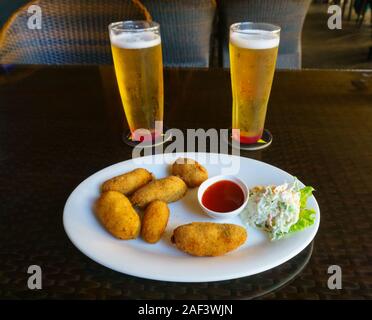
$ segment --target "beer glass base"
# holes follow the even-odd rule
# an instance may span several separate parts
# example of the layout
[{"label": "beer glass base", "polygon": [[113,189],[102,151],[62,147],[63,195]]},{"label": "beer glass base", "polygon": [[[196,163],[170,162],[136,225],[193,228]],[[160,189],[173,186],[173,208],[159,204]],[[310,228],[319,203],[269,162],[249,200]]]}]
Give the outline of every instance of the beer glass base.
[{"label": "beer glass base", "polygon": [[144,148],[151,147],[155,147],[163,144],[171,140],[172,136],[170,132],[164,128],[165,133],[164,133],[160,136],[162,137],[152,141],[145,142],[135,141],[132,139],[132,135],[130,130],[125,131],[122,136],[122,138],[123,142],[133,148],[140,144],[141,144],[141,147],[146,147]]},{"label": "beer glass base", "polygon": [[229,145],[234,148],[242,150],[251,151],[259,150],[264,149],[270,146],[272,142],[273,138],[273,137],[269,130],[265,129],[264,128],[263,133],[261,139],[255,143],[249,144],[242,143],[237,141],[232,138],[232,131],[233,130],[229,129],[228,140]]}]

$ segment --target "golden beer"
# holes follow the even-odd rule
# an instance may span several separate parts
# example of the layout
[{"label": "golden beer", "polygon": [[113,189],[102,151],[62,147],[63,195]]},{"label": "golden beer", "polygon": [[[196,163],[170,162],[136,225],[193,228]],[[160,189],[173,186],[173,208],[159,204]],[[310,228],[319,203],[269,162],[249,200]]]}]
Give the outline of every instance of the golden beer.
[{"label": "golden beer", "polygon": [[163,114],[163,71],[161,41],[160,34],[154,30],[145,30],[132,30],[122,32],[117,34],[110,33],[112,52],[117,80],[124,110],[132,136],[132,140],[153,140],[161,136],[162,132]]},{"label": "golden beer", "polygon": [[233,138],[243,143],[256,143],[261,137],[263,132],[266,112],[272,84],[276,63],[279,41],[279,34],[270,32],[266,30],[251,29],[254,24],[248,23],[249,29],[235,30],[234,27],[240,27],[244,24],[231,25],[229,46],[233,105],[232,118]]}]

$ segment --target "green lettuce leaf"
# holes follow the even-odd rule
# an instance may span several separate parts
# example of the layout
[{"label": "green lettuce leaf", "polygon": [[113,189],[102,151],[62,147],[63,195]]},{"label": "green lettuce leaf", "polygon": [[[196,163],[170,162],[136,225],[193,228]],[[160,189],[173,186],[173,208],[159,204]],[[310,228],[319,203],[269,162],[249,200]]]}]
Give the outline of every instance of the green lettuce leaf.
[{"label": "green lettuce leaf", "polygon": [[299,218],[298,222],[296,224],[292,225],[289,231],[289,233],[291,233],[299,231],[304,229],[314,224],[315,220],[315,210],[311,209],[301,209],[300,211]]},{"label": "green lettuce leaf", "polygon": [[306,206],[307,201],[310,196],[312,196],[312,192],[314,191],[314,188],[310,186],[308,186],[301,189],[300,190],[300,205],[301,209],[305,208]]},{"label": "green lettuce leaf", "polygon": [[300,191],[300,208],[299,219],[297,223],[293,225],[292,226],[289,231],[289,233],[291,233],[299,231],[304,229],[314,224],[315,220],[315,214],[316,216],[315,210],[306,208],[306,204],[308,199],[312,194],[314,190],[315,189],[310,186],[309,186],[302,188]]}]

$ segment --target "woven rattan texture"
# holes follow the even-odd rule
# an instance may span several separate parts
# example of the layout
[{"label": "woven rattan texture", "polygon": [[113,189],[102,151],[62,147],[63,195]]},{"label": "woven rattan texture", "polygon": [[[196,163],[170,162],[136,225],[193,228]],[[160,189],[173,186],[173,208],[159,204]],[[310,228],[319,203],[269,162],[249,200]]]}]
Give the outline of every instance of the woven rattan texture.
[{"label": "woven rattan texture", "polygon": [[[257,276],[258,281],[250,279],[241,279],[223,284],[184,284],[162,283],[134,278],[111,271],[89,260],[71,244],[64,232],[62,224],[63,206],[68,196],[77,184],[99,169],[131,157],[131,149],[120,141],[122,111],[113,69],[72,68],[22,68],[11,71],[8,76],[0,75],[0,177],[2,182],[0,186],[0,298],[86,298],[90,299],[165,298],[179,299],[196,298],[250,298],[265,288],[274,289],[289,277],[293,281],[263,298],[340,299],[372,298],[372,126],[372,91],[371,78],[359,72],[321,71],[276,72],[267,119],[267,126],[275,136],[272,145],[265,151],[243,154],[277,166],[293,174],[306,183],[316,188],[315,194],[321,208],[321,222],[309,263],[301,272],[310,251],[281,267]],[[165,113],[167,127],[181,128],[227,128],[231,121],[231,97],[228,71],[219,70],[186,70],[178,69],[165,71],[166,106]],[[27,267],[32,264],[39,264],[43,270],[43,290],[27,290]],[[338,265],[342,268],[343,290],[330,290],[327,286],[329,265]]]},{"label": "woven rattan texture", "polygon": [[[108,27],[111,22],[127,20],[146,20],[148,13],[138,1],[124,0],[103,0],[89,1],[65,0],[61,1],[45,0],[39,0],[31,2],[18,10],[8,22],[4,29],[0,42],[0,63],[46,64],[112,64]],[[33,29],[28,27],[28,23],[32,16],[32,12],[28,14],[28,8],[32,5],[37,5],[41,10],[41,29]]]}]

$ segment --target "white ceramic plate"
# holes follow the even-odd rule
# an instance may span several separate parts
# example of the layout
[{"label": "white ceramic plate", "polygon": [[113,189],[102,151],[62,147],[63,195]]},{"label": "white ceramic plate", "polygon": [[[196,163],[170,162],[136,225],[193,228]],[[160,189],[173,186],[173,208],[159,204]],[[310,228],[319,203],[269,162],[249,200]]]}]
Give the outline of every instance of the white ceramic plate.
[{"label": "white ceramic plate", "polygon": [[[197,188],[189,190],[186,196],[179,201],[169,205],[171,214],[165,233],[160,241],[156,244],[147,244],[140,238],[128,241],[115,239],[102,227],[93,212],[92,207],[99,194],[100,186],[105,180],[138,167],[143,167],[154,173],[157,179],[169,175],[169,164],[184,154],[159,154],[125,161],[108,167],[94,174],[81,183],[72,193],[68,199],[64,209],[63,222],[66,233],[75,246],[82,252],[96,262],[116,271],[139,277],[157,280],[184,282],[203,282],[233,279],[256,274],[280,265],[293,257],[303,250],[313,239],[319,227],[320,213],[318,205],[313,196],[308,201],[308,207],[315,209],[316,213],[316,221],[314,225],[303,231],[294,234],[287,238],[272,242],[264,232],[248,227],[248,239],[244,245],[224,256],[216,257],[195,257],[187,255],[174,247],[170,241],[173,229],[180,225],[196,221],[218,221],[207,216],[199,206],[197,198]],[[293,181],[293,176],[286,172],[268,164],[247,158],[221,154],[187,153],[188,157],[196,159],[206,167],[210,176],[234,173],[250,187],[258,185],[275,185]],[[234,217],[228,223],[242,224],[239,217]]]}]

